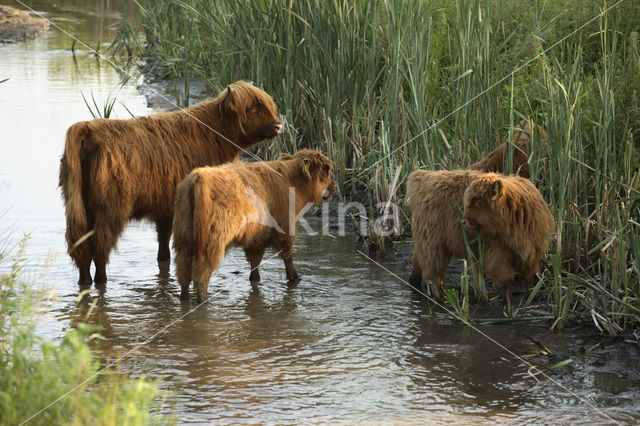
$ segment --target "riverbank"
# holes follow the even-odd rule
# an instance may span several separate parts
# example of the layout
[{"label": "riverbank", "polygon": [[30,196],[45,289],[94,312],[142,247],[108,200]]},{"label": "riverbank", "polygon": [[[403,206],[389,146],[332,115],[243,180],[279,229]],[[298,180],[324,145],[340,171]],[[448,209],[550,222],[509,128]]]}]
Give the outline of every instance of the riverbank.
[{"label": "riverbank", "polygon": [[49,22],[38,16],[31,16],[28,12],[10,7],[0,5],[0,45],[8,43],[13,43],[31,39],[45,32],[49,27]]}]

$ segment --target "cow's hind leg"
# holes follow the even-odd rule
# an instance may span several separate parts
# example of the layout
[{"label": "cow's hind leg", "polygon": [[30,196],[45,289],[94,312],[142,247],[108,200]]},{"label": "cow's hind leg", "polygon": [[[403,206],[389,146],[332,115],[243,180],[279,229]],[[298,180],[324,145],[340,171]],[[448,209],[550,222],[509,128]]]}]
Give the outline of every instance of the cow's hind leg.
[{"label": "cow's hind leg", "polygon": [[192,266],[193,270],[192,275],[197,295],[197,300],[199,304],[208,301],[207,294],[207,290],[212,272],[217,270],[224,255],[224,249],[216,248],[214,250],[207,254],[207,258],[203,261],[194,259]]},{"label": "cow's hind leg", "polygon": [[189,286],[192,280],[192,259],[190,253],[181,251],[177,251],[175,259],[176,263],[176,273],[178,281],[181,287],[181,292],[180,299],[189,299]]},{"label": "cow's hind leg", "polygon": [[265,249],[245,249],[245,253],[248,261],[249,261],[251,269],[249,279],[251,283],[260,283],[260,278],[259,267],[264,254]]},{"label": "cow's hind leg", "polygon": [[422,282],[426,289],[433,297],[439,301],[443,301],[444,295],[444,282],[446,275],[448,263],[451,256],[450,252],[441,247],[438,247],[425,253],[428,253],[422,261],[421,268]]},{"label": "cow's hind leg", "polygon": [[421,269],[418,265],[414,263],[412,271],[408,281],[411,286],[415,288],[419,288],[421,284],[422,278],[422,273]]},{"label": "cow's hind leg", "polygon": [[115,215],[103,208],[98,210],[95,215],[94,228],[94,235],[90,238],[92,255],[96,268],[94,279],[95,284],[103,284],[107,282],[106,269],[106,265],[109,261],[110,252],[115,248],[118,239],[123,230],[126,223],[126,218],[121,216]]},{"label": "cow's hind leg", "polygon": [[[82,287],[83,286],[90,286],[93,282],[90,271],[91,259],[91,255],[88,242],[85,241],[78,246],[69,253],[79,270],[79,274],[78,285]],[[79,247],[83,245],[85,246],[81,249]]]},{"label": "cow's hind leg", "polygon": [[171,235],[172,225],[172,217],[167,219],[161,219],[156,221],[156,227],[158,238],[158,245],[157,261],[169,261],[171,256],[170,255],[170,249],[169,244]]}]

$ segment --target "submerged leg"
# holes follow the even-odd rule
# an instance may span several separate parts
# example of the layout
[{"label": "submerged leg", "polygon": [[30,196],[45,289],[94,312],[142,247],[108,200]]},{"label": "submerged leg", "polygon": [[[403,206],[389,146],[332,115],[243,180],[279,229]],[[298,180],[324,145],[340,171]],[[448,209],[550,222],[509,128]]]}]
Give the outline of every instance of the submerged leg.
[{"label": "submerged leg", "polygon": [[158,245],[157,261],[169,261],[171,256],[170,255],[170,250],[169,243],[171,235],[172,227],[172,219],[171,218],[167,219],[156,220],[156,227],[158,238]]},{"label": "submerged leg", "polygon": [[90,239],[90,244],[93,258],[96,268],[94,279],[95,283],[103,284],[107,282],[106,265],[109,261],[110,252],[115,248],[118,238],[122,232],[126,222],[125,218],[111,214],[105,209],[100,209],[96,214],[94,225],[94,234]]},{"label": "submerged leg", "polygon": [[260,283],[260,278],[259,267],[264,254],[264,249],[245,249],[246,257],[250,264],[251,270],[249,279],[251,283]]},{"label": "submerged leg", "polygon": [[176,275],[179,283],[181,287],[181,292],[180,299],[189,299],[189,287],[192,280],[192,258],[188,252],[177,252],[175,260],[176,260]]}]

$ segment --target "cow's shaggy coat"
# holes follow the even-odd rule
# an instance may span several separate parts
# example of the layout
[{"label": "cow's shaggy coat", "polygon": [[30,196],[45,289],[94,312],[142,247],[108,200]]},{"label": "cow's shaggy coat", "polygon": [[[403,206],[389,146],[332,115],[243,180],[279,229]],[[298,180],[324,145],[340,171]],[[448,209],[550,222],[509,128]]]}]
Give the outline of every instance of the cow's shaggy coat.
[{"label": "cow's shaggy coat", "polygon": [[95,283],[106,282],[106,264],[121,232],[128,220],[147,218],[156,224],[159,245],[158,260],[168,260],[170,256],[169,245],[176,185],[195,167],[220,164],[237,159],[240,152],[263,140],[274,137],[281,129],[275,104],[268,94],[248,83],[239,81],[229,86],[214,99],[201,102],[184,110],[128,119],[97,119],[75,123],[68,130],[60,168],[59,182],[65,204],[67,225],[66,236],[70,255],[80,272],[79,285],[91,284],[90,266],[92,259],[96,266]]},{"label": "cow's shaggy coat", "polygon": [[442,297],[442,290],[450,257],[467,258],[466,249],[461,222],[463,195],[470,182],[482,172],[465,169],[449,171],[416,170],[410,174],[407,185],[407,193],[412,214],[411,222],[414,241],[414,249],[412,257],[413,269],[410,279],[411,285],[418,286],[424,282],[436,297]]},{"label": "cow's shaggy coat", "polygon": [[522,275],[524,283],[528,291],[535,283],[535,278],[539,270],[541,258],[548,248],[548,238],[554,227],[554,220],[545,201],[537,188],[527,179],[517,176],[503,176],[492,173],[487,173],[478,176],[471,182],[465,191],[463,199],[463,223],[471,232],[478,232],[489,242],[493,252],[489,254],[485,263],[487,270],[493,270],[494,286],[502,290],[507,300],[510,298],[511,288],[516,272]]},{"label": "cow's shaggy coat", "polygon": [[258,282],[260,278],[258,268],[266,248],[272,247],[277,250],[284,261],[287,279],[298,282],[299,276],[293,264],[292,255],[295,240],[296,218],[308,203],[317,203],[335,193],[335,185],[331,177],[332,162],[320,152],[304,149],[293,155],[284,154],[278,161],[249,163],[237,162],[215,167],[197,168],[180,183],[176,193],[173,246],[176,254],[177,277],[181,287],[181,298],[189,298],[189,283],[193,280],[199,302],[205,301],[210,277],[213,271],[217,270],[228,245],[237,245],[242,247],[251,266],[250,282]]}]

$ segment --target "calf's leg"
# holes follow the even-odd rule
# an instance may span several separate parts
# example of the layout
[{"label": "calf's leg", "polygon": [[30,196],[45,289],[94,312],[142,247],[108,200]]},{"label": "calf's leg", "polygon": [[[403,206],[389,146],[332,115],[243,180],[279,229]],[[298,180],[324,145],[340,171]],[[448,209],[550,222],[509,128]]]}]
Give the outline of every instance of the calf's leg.
[{"label": "calf's leg", "polygon": [[189,299],[189,287],[192,280],[192,259],[188,251],[184,250],[176,251],[176,273],[178,281],[181,287],[181,292],[180,299]]},{"label": "calf's leg", "polygon": [[420,287],[422,279],[422,273],[421,269],[418,265],[414,263],[412,271],[408,281],[410,285],[416,288]]},{"label": "calf's leg", "polygon": [[248,261],[249,261],[251,269],[249,279],[251,283],[259,283],[260,279],[259,266],[263,257],[264,253],[264,249],[245,249],[245,253]]},{"label": "calf's leg", "polygon": [[207,290],[212,272],[218,269],[219,266],[225,251],[224,247],[215,247],[210,252],[205,255],[200,256],[196,255],[192,265],[192,276],[197,294],[197,299],[198,303],[203,303],[208,300],[207,297]]},{"label": "calf's leg", "polygon": [[511,303],[511,290],[515,277],[515,270],[512,263],[512,256],[509,251],[495,248],[485,253],[485,269],[488,275],[492,277],[493,279],[494,286],[497,290],[502,292],[505,301],[509,306]]}]

